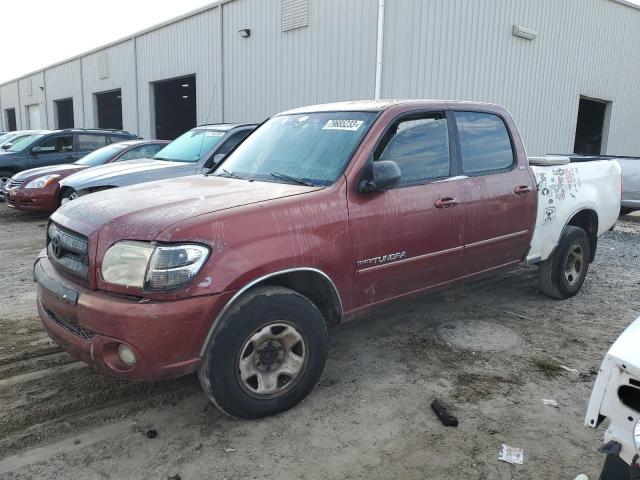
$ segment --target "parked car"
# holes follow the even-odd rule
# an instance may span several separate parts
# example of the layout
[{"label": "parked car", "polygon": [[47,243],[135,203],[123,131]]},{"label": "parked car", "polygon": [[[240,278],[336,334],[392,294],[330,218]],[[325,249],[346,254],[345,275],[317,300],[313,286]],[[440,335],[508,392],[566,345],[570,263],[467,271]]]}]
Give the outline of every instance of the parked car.
[{"label": "parked car", "polygon": [[[32,133],[22,136],[13,142],[10,140],[5,144],[3,148],[0,148],[0,159],[2,159],[4,155],[10,153],[14,155],[21,151],[31,143],[30,138],[36,135],[43,135],[50,132],[47,130],[40,130],[38,131],[32,131]],[[13,172],[10,171],[3,167],[2,161],[0,160],[0,192],[1,192],[3,187],[11,176]]]},{"label": "parked car", "polygon": [[166,146],[150,159],[143,159],[102,166],[74,174],[61,181],[61,187],[69,198],[73,198],[97,191],[163,179],[185,176],[207,171],[214,166],[216,161],[221,159],[255,129],[256,124],[215,124],[200,126],[188,131]]},{"label": "parked car", "polygon": [[572,154],[570,156],[572,162],[585,162],[601,160],[614,160],[618,162],[622,168],[623,182],[623,186],[620,215],[625,215],[640,209],[640,157],[606,155],[602,156]]},{"label": "parked car", "polygon": [[524,264],[538,265],[541,291],[554,298],[570,298],[580,290],[596,251],[597,239],[615,224],[620,206],[621,169],[611,160],[571,165],[567,156],[528,160],[513,118],[500,106],[473,102],[427,101],[371,101],[312,106],[284,112],[269,119],[224,159],[214,172],[100,192],[66,204],[52,214],[47,230],[47,246],[35,262],[39,315],[48,334],[73,356],[114,375],[142,380],[157,380],[197,371],[204,391],[215,405],[229,415],[254,419],[292,408],[311,391],[321,375],[327,355],[327,327],[349,320],[378,305],[421,292],[433,291]]},{"label": "parked car", "polygon": [[6,151],[0,151],[0,182],[4,183],[16,173],[32,168],[73,162],[90,152],[109,144],[126,140],[137,139],[136,135],[123,131],[92,129],[65,129],[67,130],[46,131],[34,134],[19,141]]},{"label": "parked car", "polygon": [[39,133],[43,133],[47,131],[41,130],[24,130],[20,131],[7,132],[0,136],[0,150],[7,150],[12,147],[15,143],[31,135]]},{"label": "parked car", "polygon": [[604,446],[600,449],[606,456],[600,480],[628,480],[640,478],[640,397],[640,337],[640,318],[638,318],[618,338],[607,353],[600,369],[592,391],[585,422],[588,427],[597,428],[608,418],[609,425],[604,435]]},{"label": "parked car", "polygon": [[75,198],[75,191],[60,188],[60,181],[76,172],[100,165],[108,164],[136,159],[150,158],[170,142],[165,140],[130,140],[108,145],[92,152],[73,163],[36,168],[23,171],[11,177],[4,187],[3,195],[7,202],[8,206],[23,210],[35,211],[52,212],[62,203]]}]

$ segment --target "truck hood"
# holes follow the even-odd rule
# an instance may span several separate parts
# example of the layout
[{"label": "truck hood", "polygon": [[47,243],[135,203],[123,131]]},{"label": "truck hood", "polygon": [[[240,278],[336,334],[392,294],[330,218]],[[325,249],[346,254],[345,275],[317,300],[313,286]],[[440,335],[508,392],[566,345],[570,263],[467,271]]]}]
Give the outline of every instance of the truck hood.
[{"label": "truck hood", "polygon": [[56,165],[41,167],[25,170],[12,176],[14,180],[24,180],[50,174],[58,174],[67,176],[73,173],[87,168],[86,166],[73,164],[64,164],[60,165]]},{"label": "truck hood", "polygon": [[115,162],[91,168],[73,175],[61,182],[61,186],[67,186],[79,190],[90,188],[109,186],[116,187],[189,175],[196,173],[197,164],[188,162],[178,162],[150,159],[137,159],[127,161]]},{"label": "truck hood", "polygon": [[116,189],[103,191],[83,196],[62,206],[51,216],[52,220],[88,236],[98,231],[101,238],[105,233],[115,241],[122,239],[152,240],[163,230],[173,224],[183,220],[205,214],[247,205],[310,192],[323,187],[310,187],[278,183],[252,181],[212,176],[194,175],[181,178],[153,182]]}]

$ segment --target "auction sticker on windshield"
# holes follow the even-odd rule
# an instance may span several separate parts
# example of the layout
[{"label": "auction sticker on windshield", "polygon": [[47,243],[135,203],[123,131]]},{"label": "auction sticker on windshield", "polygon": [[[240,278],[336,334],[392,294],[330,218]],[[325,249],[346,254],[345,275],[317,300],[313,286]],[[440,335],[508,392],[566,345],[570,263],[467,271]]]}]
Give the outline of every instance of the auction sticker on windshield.
[{"label": "auction sticker on windshield", "polygon": [[331,130],[338,130],[357,131],[361,127],[364,122],[361,120],[346,120],[337,119],[333,120],[328,120],[322,129]]}]

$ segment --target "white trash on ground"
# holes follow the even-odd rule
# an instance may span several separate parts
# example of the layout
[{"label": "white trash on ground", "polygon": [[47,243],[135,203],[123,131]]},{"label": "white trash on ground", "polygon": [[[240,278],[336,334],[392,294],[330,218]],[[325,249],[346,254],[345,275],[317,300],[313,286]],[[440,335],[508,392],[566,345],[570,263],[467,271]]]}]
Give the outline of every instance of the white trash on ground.
[{"label": "white trash on ground", "polygon": [[524,453],[522,448],[511,447],[511,446],[502,443],[499,456],[497,460],[513,464],[523,464],[524,457]]}]

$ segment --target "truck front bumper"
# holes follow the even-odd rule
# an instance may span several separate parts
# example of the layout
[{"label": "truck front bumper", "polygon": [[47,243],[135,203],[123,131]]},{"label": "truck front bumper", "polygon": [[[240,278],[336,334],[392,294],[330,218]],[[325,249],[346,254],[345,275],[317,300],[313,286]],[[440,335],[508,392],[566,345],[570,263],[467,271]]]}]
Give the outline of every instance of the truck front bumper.
[{"label": "truck front bumper", "polygon": [[[46,331],[57,344],[76,358],[112,375],[136,380],[153,381],[185,375],[196,370],[200,362],[200,352],[213,321],[234,292],[227,292],[216,295],[200,296],[178,301],[156,302],[94,291],[70,281],[55,270],[45,256],[36,262],[35,271],[37,286],[37,305],[39,314]],[[121,344],[127,347],[135,354],[135,365],[125,365],[118,352]]]}]

